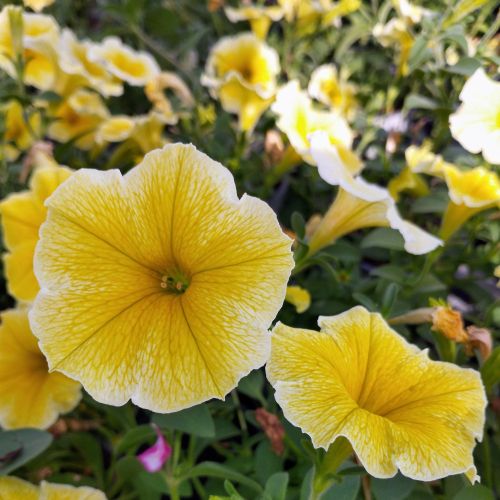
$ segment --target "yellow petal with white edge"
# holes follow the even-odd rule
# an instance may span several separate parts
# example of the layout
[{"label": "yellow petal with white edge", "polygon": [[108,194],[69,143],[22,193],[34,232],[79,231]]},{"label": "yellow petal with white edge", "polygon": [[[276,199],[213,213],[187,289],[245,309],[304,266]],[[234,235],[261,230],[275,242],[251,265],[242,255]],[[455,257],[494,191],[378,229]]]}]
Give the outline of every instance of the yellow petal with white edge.
[{"label": "yellow petal with white edge", "polygon": [[83,486],[77,487],[64,484],[53,484],[43,481],[40,485],[40,500],[106,500],[105,494],[101,491],[91,487]]},{"label": "yellow petal with white edge", "polygon": [[3,312],[0,330],[0,423],[4,429],[10,429],[26,427],[46,428],[53,424],[60,414],[72,410],[78,403],[80,399],[80,384],[57,372],[49,373],[46,361],[37,344],[37,340],[32,333],[29,325],[27,309],[16,309]]},{"label": "yellow petal with white edge", "polygon": [[327,448],[339,436],[345,436],[351,443],[359,459],[371,475],[382,478],[394,476],[398,469],[405,475],[414,479],[427,481],[453,474],[470,472],[473,465],[472,451],[476,440],[482,438],[486,398],[479,374],[473,370],[463,369],[451,364],[429,360],[427,353],[408,343],[387,325],[380,315],[371,313],[359,306],[339,315],[320,318],[321,332],[295,329],[280,324],[273,330],[271,356],[267,366],[267,376],[276,390],[276,399],[289,420],[310,435],[315,446]]},{"label": "yellow petal with white edge", "polygon": [[147,155],[142,163],[123,178],[118,171],[79,170],[48,200],[49,212],[36,253],[35,268],[43,289],[37,298],[30,318],[50,366],[82,382],[96,400],[117,405],[131,399],[140,406],[162,412],[177,411],[214,397],[223,398],[237,383],[242,376],[265,362],[269,347],[268,327],[283,302],[287,282],[293,263],[289,240],[280,229],[274,213],[263,201],[247,196],[237,199],[234,181],[229,171],[191,146],[171,145]]},{"label": "yellow petal with white edge", "polygon": [[33,260],[36,244],[36,240],[29,239],[24,243],[18,245],[10,253],[4,254],[3,258],[5,269],[5,276],[7,280],[7,287],[10,295],[22,301],[32,301],[36,296],[39,290],[39,286],[33,270]]},{"label": "yellow petal with white edge", "polygon": [[5,477],[0,477],[0,500],[39,500],[39,495],[38,488],[34,485],[28,482],[15,477],[3,476]]}]

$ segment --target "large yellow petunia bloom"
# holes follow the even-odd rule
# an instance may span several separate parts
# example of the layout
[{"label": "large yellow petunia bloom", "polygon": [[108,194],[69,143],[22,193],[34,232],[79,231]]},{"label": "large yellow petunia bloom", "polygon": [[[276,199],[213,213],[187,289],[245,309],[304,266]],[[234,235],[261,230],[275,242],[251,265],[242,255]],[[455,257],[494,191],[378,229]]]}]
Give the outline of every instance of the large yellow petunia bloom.
[{"label": "large yellow petunia bloom", "polygon": [[450,116],[450,127],[453,137],[468,151],[474,153],[482,152],[484,159],[493,164],[500,164],[500,83],[489,78],[481,67],[466,82],[460,94],[461,105],[455,113]]},{"label": "large yellow petunia bloom", "polygon": [[47,15],[22,12],[18,13],[22,20],[20,38],[22,54],[16,54],[16,34],[12,32],[11,18],[17,8],[8,4],[0,12],[0,68],[9,74],[12,78],[16,78],[16,70],[12,61],[18,55],[23,55],[25,64],[24,73],[24,82],[42,90],[50,90],[58,77],[58,69],[56,49],[59,38],[59,28],[54,18]]},{"label": "large yellow petunia bloom", "polygon": [[280,70],[279,59],[276,51],[252,33],[242,33],[235,36],[224,37],[217,42],[211,50],[201,82],[209,88],[212,97],[220,99],[223,108],[228,112],[237,114],[239,118],[239,128],[244,131],[249,131],[253,129],[261,115],[270,105],[274,97],[276,86],[276,77]]},{"label": "large yellow petunia bloom", "polygon": [[317,165],[310,152],[310,135],[314,132],[323,131],[328,137],[329,141],[336,149],[345,166],[354,173],[360,172],[363,164],[351,149],[354,135],[347,122],[339,112],[314,109],[312,101],[305,91],[301,89],[298,80],[292,80],[278,90],[275,102],[272,106],[272,111],[278,115],[277,125],[280,130],[287,135],[289,141],[294,150],[309,164]]},{"label": "large yellow petunia bloom", "polygon": [[442,223],[440,235],[443,239],[447,240],[468,220],[473,216],[482,211],[495,207],[500,207],[500,181],[497,174],[482,167],[477,167],[463,172],[453,165],[446,165],[443,170],[446,183],[447,183],[450,200],[446,209]]},{"label": "large yellow petunia bloom", "polygon": [[1,316],[0,335],[0,425],[6,429],[29,427],[45,429],[54,423],[60,414],[70,411],[77,405],[81,397],[80,384],[60,373],[56,372],[49,373],[47,363],[37,344],[37,340],[30,328],[27,310],[21,309],[3,311]]},{"label": "large yellow petunia bloom", "polygon": [[416,480],[428,481],[459,473],[475,474],[472,452],[477,438],[482,439],[485,417],[486,397],[479,373],[444,362],[431,361],[426,352],[408,343],[387,325],[381,316],[358,306],[338,315],[319,318],[320,332],[293,328],[280,324],[273,329],[271,356],[267,366],[267,376],[276,390],[275,396],[287,419],[311,436],[314,446],[327,449],[340,435],[346,437],[369,474],[381,478],[393,477],[398,469],[405,475]]},{"label": "large yellow petunia bloom", "polygon": [[0,477],[0,500],[106,500],[105,494],[101,491],[87,486],[77,487],[69,485],[49,483],[43,480],[38,487],[28,482],[15,477]]},{"label": "large yellow petunia bloom", "polygon": [[158,412],[171,412],[195,405],[213,397],[222,398],[235,386],[240,378],[266,361],[269,349],[268,327],[282,305],[293,262],[290,239],[284,235],[272,210],[261,200],[245,195],[239,200],[230,171],[189,145],[176,144],[148,153],[141,164],[122,177],[118,171],[79,170],[47,200],[48,214],[36,252],[35,270],[42,287],[30,314],[31,324],[51,369],[56,369],[79,381],[97,401],[120,406],[130,399],[139,406]]},{"label": "large yellow petunia bloom", "polygon": [[2,229],[5,246],[9,252],[4,255],[5,274],[7,279],[7,287],[10,294],[18,300],[25,301],[32,301],[38,292],[39,286],[33,271],[33,260],[35,247],[38,240],[39,228],[45,219],[47,211],[44,205],[45,201],[59,185],[71,175],[72,171],[69,168],[48,164],[36,169],[30,181],[30,190],[11,194],[0,202],[0,210]]}]

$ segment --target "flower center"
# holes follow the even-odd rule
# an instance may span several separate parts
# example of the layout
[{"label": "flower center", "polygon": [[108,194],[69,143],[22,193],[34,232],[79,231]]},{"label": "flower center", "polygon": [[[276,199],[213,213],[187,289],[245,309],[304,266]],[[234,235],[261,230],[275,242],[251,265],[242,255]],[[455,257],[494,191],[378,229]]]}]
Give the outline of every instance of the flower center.
[{"label": "flower center", "polygon": [[190,281],[183,273],[177,271],[162,275],[160,287],[168,293],[173,293],[178,295],[184,293],[187,289],[189,287]]}]

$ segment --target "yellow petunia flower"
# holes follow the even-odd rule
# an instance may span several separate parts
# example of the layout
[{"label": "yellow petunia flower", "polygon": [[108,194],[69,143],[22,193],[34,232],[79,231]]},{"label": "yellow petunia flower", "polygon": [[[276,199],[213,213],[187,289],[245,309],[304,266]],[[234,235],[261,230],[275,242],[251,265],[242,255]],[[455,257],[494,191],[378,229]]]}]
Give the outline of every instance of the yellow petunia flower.
[{"label": "yellow petunia flower", "polygon": [[[57,79],[58,73],[57,55],[56,50],[59,38],[59,28],[53,17],[47,15],[22,12],[22,18],[21,49],[25,64],[24,73],[24,82],[42,90],[50,90]],[[0,13],[0,68],[12,77],[16,78],[16,70],[12,61],[18,55],[15,46],[15,38],[10,21],[11,14],[15,12],[15,7],[8,5]]]},{"label": "yellow petunia flower", "polygon": [[5,273],[7,280],[7,287],[10,294],[18,300],[23,301],[32,301],[38,292],[39,287],[33,271],[33,259],[35,247],[38,240],[39,229],[46,216],[45,201],[59,185],[71,175],[71,170],[63,167],[48,164],[35,170],[30,181],[30,190],[11,194],[0,202],[0,212],[4,242],[8,252],[4,257]]},{"label": "yellow petunia flower", "polygon": [[5,121],[4,124],[5,130],[4,139],[6,143],[4,146],[5,150],[5,157],[9,160],[14,160],[19,156],[20,152],[27,150],[35,141],[41,131],[41,117],[39,112],[34,111],[27,115],[27,121],[25,118],[23,108],[19,101],[12,100],[0,107],[0,111],[3,115]]},{"label": "yellow petunia flower", "polygon": [[103,122],[99,127],[96,133],[96,143],[117,142],[121,142],[129,138],[135,126],[135,122],[134,119],[125,115],[115,115]]},{"label": "yellow petunia flower", "polygon": [[398,213],[395,202],[387,190],[379,186],[366,182],[361,177],[356,178],[345,166],[336,149],[330,142],[325,132],[316,132],[310,136],[311,144],[311,153],[318,167],[318,171],[323,180],[339,188],[336,198],[319,223],[317,223],[309,241],[309,253],[313,254],[343,236],[359,229],[371,227],[390,227],[398,231],[403,238],[406,251],[413,254],[420,255],[430,252],[442,244],[441,240],[424,231],[415,225],[403,219]]},{"label": "yellow petunia flower", "polygon": [[236,8],[227,6],[224,10],[227,17],[232,23],[243,21],[249,21],[252,31],[259,38],[264,40],[266,37],[272,22],[276,22],[283,18],[284,12],[280,6],[271,6],[249,5]]},{"label": "yellow petunia flower", "polygon": [[376,24],[373,30],[373,35],[383,47],[395,47],[397,52],[397,60],[398,74],[404,76],[408,74],[409,70],[409,66],[408,64],[411,50],[414,43],[414,39],[408,28],[408,24],[404,19],[398,18],[392,18],[385,25],[379,24],[381,23]]},{"label": "yellow petunia flower", "polygon": [[311,297],[309,291],[299,286],[287,286],[285,300],[296,308],[297,313],[302,313],[306,311],[310,306],[311,302]]},{"label": "yellow petunia flower", "polygon": [[487,209],[500,206],[500,181],[497,174],[482,167],[477,167],[466,171],[462,171],[452,165],[447,165],[444,169],[445,180],[447,184],[450,201],[445,212],[441,228],[440,236],[445,240],[449,239],[466,221],[476,214]]},{"label": "yellow petunia flower", "polygon": [[144,86],[161,72],[156,60],[147,52],[137,51],[126,45],[118,37],[106,37],[101,44],[94,44],[88,53],[89,60],[103,65],[111,74],[133,86]]},{"label": "yellow petunia flower", "polygon": [[482,153],[485,160],[493,164],[500,164],[500,83],[490,79],[481,67],[466,82],[460,94],[461,105],[457,111],[450,116],[450,127],[452,135],[465,149],[472,153]]},{"label": "yellow petunia flower", "polygon": [[202,84],[208,87],[213,98],[219,98],[223,107],[228,112],[237,114],[239,118],[239,128],[244,131],[251,131],[264,111],[269,107],[274,97],[276,86],[276,77],[280,70],[278,54],[275,50],[267,45],[252,33],[243,33],[238,35],[225,37],[218,41],[211,50],[202,79]]},{"label": "yellow petunia flower", "polygon": [[53,139],[58,141],[64,143],[74,140],[75,145],[79,148],[85,150],[91,149],[95,144],[95,136],[99,125],[108,119],[109,113],[104,103],[98,94],[91,91],[80,89],[72,94],[56,106],[53,112],[52,117],[54,120],[48,128],[48,136]]},{"label": "yellow petunia flower", "polygon": [[268,378],[276,391],[275,396],[287,419],[310,435],[314,446],[327,449],[340,435],[349,440],[357,456],[369,474],[379,478],[393,477],[399,468],[402,474],[416,480],[429,481],[455,474],[464,473],[474,476],[475,470],[472,453],[476,439],[481,441],[485,419],[486,397],[479,373],[447,363],[429,360],[427,353],[408,343],[387,325],[381,316],[358,306],[336,316],[319,318],[320,332],[293,328],[280,324],[273,329],[271,356],[266,368]]},{"label": "yellow petunia flower", "polygon": [[130,135],[130,139],[136,143],[143,155],[155,149],[163,147],[166,143],[166,141],[163,136],[163,131],[166,124],[163,116],[155,112],[151,112],[147,115],[143,115],[134,117],[134,127]]},{"label": "yellow petunia flower", "polygon": [[62,32],[59,45],[59,64],[62,70],[69,75],[73,75],[80,78],[79,87],[89,86],[104,96],[120,96],[123,92],[123,86],[120,80],[109,72],[103,64],[90,61],[89,54],[96,50],[96,44],[87,40],[80,41],[70,29],[65,28]]},{"label": "yellow petunia flower", "polygon": [[11,429],[29,427],[44,429],[53,424],[61,413],[69,412],[77,405],[81,397],[80,384],[60,373],[56,372],[49,373],[47,363],[37,344],[37,340],[30,328],[27,310],[19,309],[5,311],[1,314],[0,337],[0,425],[5,429]]},{"label": "yellow petunia flower", "polygon": [[56,1],[54,0],[23,0],[23,3],[25,7],[29,7],[30,8],[36,12],[40,12],[45,8],[51,5]]},{"label": "yellow petunia flower", "polygon": [[352,119],[357,107],[356,97],[355,99],[356,88],[353,84],[349,83],[344,75],[339,76],[336,66],[332,64],[326,64],[318,67],[312,73],[308,88],[309,95],[314,98],[333,109],[338,111],[349,119]]},{"label": "yellow petunia flower", "polygon": [[39,487],[28,482],[15,477],[0,477],[0,499],[3,500],[106,500],[105,494],[99,490],[86,486],[78,487],[62,484],[52,484],[45,481],[42,481]]},{"label": "yellow petunia flower", "polygon": [[278,91],[275,102],[272,106],[272,111],[278,115],[277,125],[280,130],[286,134],[291,145],[297,153],[308,163],[312,165],[316,164],[310,152],[311,145],[309,137],[313,132],[324,131],[328,136],[329,142],[336,148],[339,155],[348,169],[355,173],[362,169],[362,163],[351,149],[353,138],[353,133],[346,121],[338,112],[318,110],[314,108],[312,102],[307,93],[302,90],[298,81],[294,80],[289,82]]},{"label": "yellow petunia flower", "polygon": [[287,281],[293,266],[290,239],[282,233],[274,212],[261,200],[245,195],[238,200],[233,179],[229,171],[191,146],[176,144],[149,153],[140,164],[123,177],[116,171],[79,170],[47,200],[49,214],[42,229],[35,260],[37,276],[42,286],[30,314],[32,326],[50,366],[81,382],[93,398],[106,404],[121,405],[130,399],[139,406],[159,412],[173,412],[213,398],[223,398],[245,374],[265,363],[269,348],[268,327],[283,303]]}]

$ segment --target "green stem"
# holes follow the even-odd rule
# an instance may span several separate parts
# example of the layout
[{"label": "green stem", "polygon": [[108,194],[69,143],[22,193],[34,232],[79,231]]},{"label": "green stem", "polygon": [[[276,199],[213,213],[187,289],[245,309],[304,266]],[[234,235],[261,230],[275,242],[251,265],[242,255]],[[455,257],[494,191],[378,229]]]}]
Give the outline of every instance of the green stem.
[{"label": "green stem", "polygon": [[481,447],[483,463],[482,474],[485,485],[489,488],[493,488],[492,472],[491,457],[489,437],[486,431],[485,432]]},{"label": "green stem", "polygon": [[314,475],[312,489],[309,500],[316,500],[320,499],[322,494],[335,482],[334,475],[342,464],[353,452],[350,442],[345,437],[339,436],[329,448],[320,461],[319,465],[317,465]]}]

